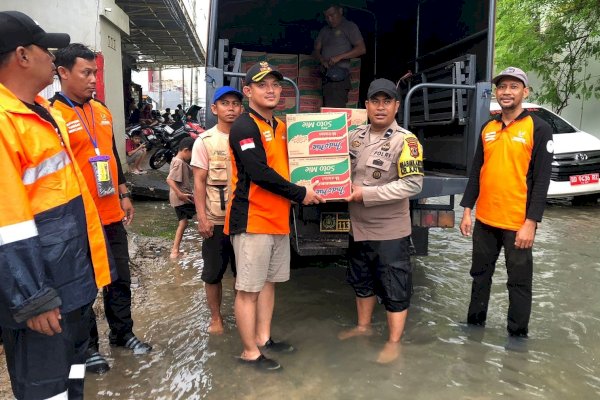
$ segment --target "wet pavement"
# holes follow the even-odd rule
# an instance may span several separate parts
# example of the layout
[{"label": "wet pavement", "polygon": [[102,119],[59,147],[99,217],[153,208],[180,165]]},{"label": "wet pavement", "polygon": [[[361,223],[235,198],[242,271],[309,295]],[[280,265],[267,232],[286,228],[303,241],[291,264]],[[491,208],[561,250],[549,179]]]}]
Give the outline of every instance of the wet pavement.
[{"label": "wet pavement", "polygon": [[[228,273],[224,281],[224,302],[225,334],[213,337],[207,334],[209,314],[201,279],[200,239],[193,224],[186,232],[183,245],[186,255],[176,263],[167,259],[177,218],[165,202],[137,202],[136,220],[131,230],[135,264],[134,315],[136,334],[155,345],[152,354],[134,357],[126,350],[109,348],[104,334],[101,346],[113,369],[103,376],[87,375],[86,380],[86,399],[397,399],[405,397],[415,399],[600,399],[600,293],[598,285],[600,274],[600,204],[581,207],[558,203],[548,206],[535,245],[534,300],[529,339],[524,343],[508,343],[505,330],[507,304],[506,279],[503,257],[499,260],[494,282],[487,328],[470,330],[463,325],[470,292],[469,266],[471,246],[470,239],[461,237],[457,229],[432,229],[429,256],[415,259],[414,294],[399,359],[388,365],[378,365],[375,360],[387,337],[384,309],[378,307],[374,317],[375,334],[367,338],[355,338],[340,342],[336,334],[355,323],[354,293],[344,282],[344,259],[314,258],[301,262],[305,267],[293,270],[290,282],[278,285],[272,337],[292,342],[297,349],[296,353],[275,357],[283,366],[282,372],[271,374],[261,373],[240,364],[236,358],[241,350],[233,316],[232,276]],[[109,328],[103,321],[98,327],[104,332]],[[160,236],[151,240],[143,235]]]},{"label": "wet pavement", "polygon": [[[469,266],[471,244],[454,229],[432,229],[429,256],[415,259],[415,290],[399,359],[386,367],[374,362],[386,339],[385,312],[378,307],[374,320],[376,333],[372,337],[351,339],[341,342],[336,338],[339,331],[355,323],[353,291],[344,283],[344,261],[339,259],[311,259],[303,264],[311,266],[292,270],[291,282],[278,285],[272,337],[291,341],[298,349],[297,353],[277,357],[284,369],[276,374],[261,373],[240,364],[236,358],[241,349],[234,322],[232,279],[228,273],[224,281],[224,311],[226,333],[218,337],[206,334],[209,314],[200,277],[202,265],[199,252],[200,239],[193,226],[187,230],[183,245],[187,253],[178,263],[167,260],[170,242],[147,250],[149,257],[163,257],[152,270],[140,273],[147,295],[142,306],[135,308],[136,332],[156,347],[150,355],[133,357],[124,351],[111,349],[103,343],[113,368],[104,376],[88,376],[86,387],[87,398],[152,399],[307,399],[396,399],[405,396],[417,399],[590,399],[600,397],[600,293],[597,288],[600,272],[600,249],[598,245],[600,205],[577,207],[559,203],[548,206],[535,246],[534,300],[529,339],[524,343],[508,343],[505,331],[507,301],[505,268],[502,256],[496,271],[487,328],[470,330],[463,325],[470,292]],[[131,231],[161,226],[163,233],[175,228],[175,214],[163,203],[137,202],[137,224]]]}]

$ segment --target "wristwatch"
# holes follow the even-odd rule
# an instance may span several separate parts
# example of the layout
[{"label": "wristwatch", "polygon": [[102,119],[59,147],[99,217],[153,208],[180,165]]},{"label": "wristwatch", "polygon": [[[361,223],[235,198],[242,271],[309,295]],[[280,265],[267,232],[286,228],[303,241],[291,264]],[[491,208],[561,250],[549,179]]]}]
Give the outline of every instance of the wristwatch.
[{"label": "wristwatch", "polygon": [[131,198],[131,193],[129,192],[123,192],[125,193],[120,193],[119,196],[120,199],[129,198]]}]

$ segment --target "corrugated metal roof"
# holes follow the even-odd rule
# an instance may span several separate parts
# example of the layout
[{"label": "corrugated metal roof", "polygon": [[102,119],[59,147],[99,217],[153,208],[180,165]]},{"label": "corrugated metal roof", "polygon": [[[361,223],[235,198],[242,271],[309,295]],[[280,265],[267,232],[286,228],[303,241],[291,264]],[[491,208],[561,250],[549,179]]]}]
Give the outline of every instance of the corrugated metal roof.
[{"label": "corrugated metal roof", "polygon": [[130,36],[122,36],[123,50],[137,60],[138,68],[154,67],[170,65],[185,66],[204,66],[206,53],[197,34],[194,23],[181,0],[116,0],[115,2],[128,16],[130,20]]}]

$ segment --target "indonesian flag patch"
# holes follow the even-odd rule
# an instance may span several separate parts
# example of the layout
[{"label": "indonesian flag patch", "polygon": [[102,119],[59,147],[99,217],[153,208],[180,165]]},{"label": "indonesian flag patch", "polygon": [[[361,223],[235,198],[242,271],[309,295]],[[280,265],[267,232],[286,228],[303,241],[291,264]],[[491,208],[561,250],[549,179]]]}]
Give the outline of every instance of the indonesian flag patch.
[{"label": "indonesian flag patch", "polygon": [[240,141],[239,143],[242,151],[244,151],[248,149],[253,149],[255,148],[255,144],[254,143],[253,138],[248,138]]}]

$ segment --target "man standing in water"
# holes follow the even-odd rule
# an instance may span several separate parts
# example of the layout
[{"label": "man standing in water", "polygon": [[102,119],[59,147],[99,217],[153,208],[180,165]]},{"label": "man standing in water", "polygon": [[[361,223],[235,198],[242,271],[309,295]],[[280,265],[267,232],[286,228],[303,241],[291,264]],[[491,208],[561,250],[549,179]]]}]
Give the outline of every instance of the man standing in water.
[{"label": "man standing in water", "polygon": [[[527,76],[520,68],[508,67],[492,80],[496,87],[496,97],[502,112],[483,126],[476,150],[467,187],[460,205],[465,208],[460,227],[463,236],[473,235],[473,253],[470,273],[473,279],[467,322],[472,325],[485,326],[493,274],[500,251],[504,247],[508,277],[509,305],[507,323],[507,330],[510,336],[527,337],[532,300],[532,281],[533,269],[532,248],[538,222],[542,220],[549,185],[553,152],[552,130],[547,123],[522,108],[522,103],[529,93]],[[471,216],[471,210],[477,204],[474,230]]]},{"label": "man standing in water", "polygon": [[54,56],[49,50],[69,45],[69,34],[47,33],[28,16],[16,11],[0,11],[0,194],[0,317],[7,365],[14,396],[19,400],[42,399],[83,399],[84,364],[89,334],[89,317],[98,288],[111,283],[108,250],[97,209],[71,149],[66,125],[59,112],[50,108],[48,101],[37,94],[52,83],[55,75]]},{"label": "man standing in water", "polygon": [[[133,221],[134,210],[118,156],[113,134],[112,115],[105,105],[92,97],[96,89],[96,74],[98,70],[94,53],[82,44],[74,43],[56,52],[56,64],[62,91],[54,96],[52,100],[53,108],[61,112],[66,123],[74,154],[98,209],[111,251],[117,266],[117,279],[103,289],[104,310],[110,327],[109,339],[110,345],[124,347],[136,354],[148,353],[152,347],[138,339],[133,332],[133,322],[131,314],[131,284],[127,235],[123,221],[128,225]],[[90,339],[86,369],[94,373],[104,373],[110,369],[108,362],[99,352],[99,336],[94,312],[92,310],[90,322]]]},{"label": "man standing in water", "polygon": [[230,86],[223,86],[215,91],[211,108],[212,113],[217,116],[217,124],[212,128],[201,134],[195,142],[193,147],[191,164],[193,168],[194,180],[194,199],[197,213],[199,234],[204,238],[202,245],[202,255],[204,263],[201,277],[205,284],[205,292],[211,315],[211,321],[208,329],[208,333],[221,334],[224,330],[222,317],[220,309],[222,300],[222,279],[229,263],[235,277],[236,274],[235,259],[229,236],[224,234],[226,207],[231,191],[231,166],[229,146],[229,136],[232,124],[241,115],[243,94]]},{"label": "man standing in water", "polygon": [[293,352],[295,347],[283,342],[274,342],[271,338],[271,323],[275,300],[275,283],[289,280],[290,266],[289,219],[291,200],[307,205],[323,202],[322,198],[315,193],[312,187],[302,187],[289,182],[286,129],[285,124],[278,118],[274,117],[273,112],[279,101],[282,89],[282,74],[264,61],[256,64],[247,71],[243,90],[249,101],[249,112],[242,114],[232,125],[229,141],[233,157],[232,174],[233,195],[226,214],[225,233],[230,234],[235,254],[237,271],[235,309],[236,321],[244,349],[240,358],[242,362],[266,371],[276,370],[281,367],[279,363],[263,355],[261,351],[276,352]]},{"label": "man standing in water", "polygon": [[389,363],[398,357],[400,340],[403,332],[412,293],[412,270],[409,251],[411,228],[408,198],[421,192],[423,178],[423,155],[421,145],[413,134],[399,127],[395,120],[400,104],[396,86],[388,79],[376,79],[370,84],[365,102],[370,124],[356,129],[349,133],[353,191],[348,199],[351,227],[347,281],[355,290],[358,319],[357,326],[338,335],[341,340],[356,336],[367,336],[372,334],[371,321],[373,311],[378,298],[386,309],[389,332],[388,341],[380,353],[377,362]]}]

